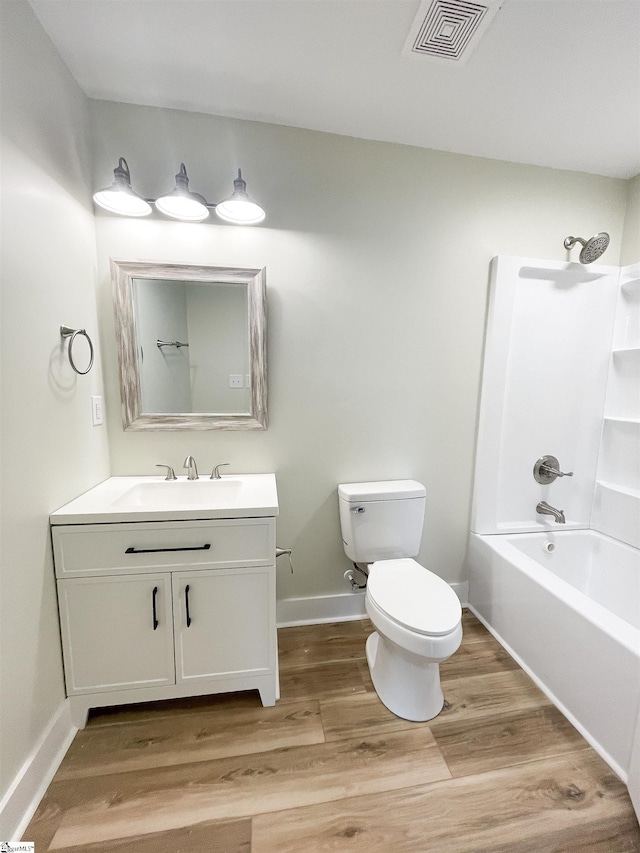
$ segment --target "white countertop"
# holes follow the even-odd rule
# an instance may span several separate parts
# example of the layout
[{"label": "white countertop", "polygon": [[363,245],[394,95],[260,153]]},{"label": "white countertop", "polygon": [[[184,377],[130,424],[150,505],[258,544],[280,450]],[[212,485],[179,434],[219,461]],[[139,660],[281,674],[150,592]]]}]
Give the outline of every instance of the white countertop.
[{"label": "white countertop", "polygon": [[175,481],[167,481],[161,476],[145,476],[111,477],[49,515],[52,525],[229,518],[277,516],[279,512],[275,473],[261,474],[229,474],[215,481],[206,476],[192,482],[181,476]]}]

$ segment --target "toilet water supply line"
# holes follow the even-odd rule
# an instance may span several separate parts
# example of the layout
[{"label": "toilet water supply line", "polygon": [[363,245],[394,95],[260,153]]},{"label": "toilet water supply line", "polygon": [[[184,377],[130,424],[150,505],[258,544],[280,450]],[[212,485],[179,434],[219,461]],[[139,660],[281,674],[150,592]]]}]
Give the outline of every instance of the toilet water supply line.
[{"label": "toilet water supply line", "polygon": [[355,570],[364,576],[365,580],[361,585],[357,583],[354,577],[353,570],[348,570],[344,573],[344,577],[351,585],[352,592],[355,592],[367,588],[368,572],[359,566],[354,561],[353,565]]},{"label": "toilet water supply line", "polygon": [[276,546],[276,559],[284,554],[288,555],[291,574],[294,574],[294,569],[292,559],[292,549],[286,549],[280,548]]}]

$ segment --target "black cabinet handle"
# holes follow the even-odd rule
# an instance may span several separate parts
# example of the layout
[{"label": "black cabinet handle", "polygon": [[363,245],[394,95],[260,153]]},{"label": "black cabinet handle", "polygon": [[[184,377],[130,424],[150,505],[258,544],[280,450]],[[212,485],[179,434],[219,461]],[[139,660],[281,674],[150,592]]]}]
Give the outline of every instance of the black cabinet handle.
[{"label": "black cabinet handle", "polygon": [[153,630],[155,631],[159,624],[157,617],[156,606],[156,601],[158,590],[157,586],[153,588],[152,597],[153,622]]},{"label": "black cabinet handle", "polygon": [[185,597],[186,617],[186,621],[187,627],[190,627],[192,621],[190,616],[189,605],[189,596],[190,586],[187,584],[185,588]]},{"label": "black cabinet handle", "polygon": [[201,546],[183,547],[158,548],[146,549],[139,549],[132,547],[126,549],[125,554],[137,554],[150,553],[167,552],[190,551],[209,550],[212,544],[208,543]]}]

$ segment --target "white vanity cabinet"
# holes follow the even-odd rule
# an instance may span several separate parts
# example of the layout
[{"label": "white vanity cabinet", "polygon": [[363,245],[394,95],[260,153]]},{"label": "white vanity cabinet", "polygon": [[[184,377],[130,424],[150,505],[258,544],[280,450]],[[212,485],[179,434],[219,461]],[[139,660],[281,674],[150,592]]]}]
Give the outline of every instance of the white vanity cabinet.
[{"label": "white vanity cabinet", "polygon": [[212,693],[258,689],[264,705],[273,705],[278,697],[277,640],[275,617],[275,517],[83,524],[53,524],[52,529],[66,685],[76,726],[84,726],[89,708]]}]

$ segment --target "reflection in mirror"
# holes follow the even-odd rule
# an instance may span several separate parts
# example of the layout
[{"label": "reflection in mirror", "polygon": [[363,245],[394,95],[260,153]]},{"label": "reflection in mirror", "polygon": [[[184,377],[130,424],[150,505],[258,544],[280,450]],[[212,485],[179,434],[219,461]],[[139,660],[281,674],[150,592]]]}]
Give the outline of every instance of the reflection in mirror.
[{"label": "reflection in mirror", "polygon": [[264,270],[112,261],[124,429],[266,429],[266,303]]},{"label": "reflection in mirror", "polygon": [[141,407],[144,414],[204,412],[250,414],[250,374],[247,285],[212,282],[193,282],[135,278],[133,282],[133,292],[141,389]]}]

